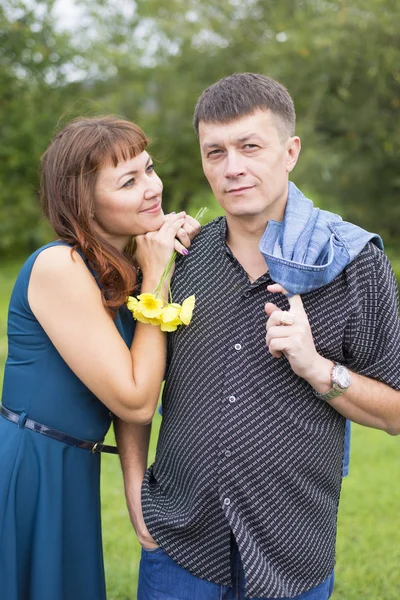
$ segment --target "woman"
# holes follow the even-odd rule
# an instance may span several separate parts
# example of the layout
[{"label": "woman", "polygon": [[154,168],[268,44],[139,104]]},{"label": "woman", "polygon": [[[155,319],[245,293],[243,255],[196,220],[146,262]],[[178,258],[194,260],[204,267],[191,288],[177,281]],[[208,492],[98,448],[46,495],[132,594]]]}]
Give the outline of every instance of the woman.
[{"label": "woman", "polygon": [[[10,600],[105,600],[105,589],[101,539],[99,481],[100,451],[114,451],[102,443],[114,414],[126,421],[144,423],[151,421],[156,406],[165,365],[165,334],[150,324],[136,323],[134,338],[134,321],[123,303],[136,284],[136,262],[142,272],[141,291],[153,292],[175,248],[182,253],[186,251],[176,236],[187,246],[198,230],[197,222],[181,213],[164,217],[161,206],[162,185],[146,149],[149,140],[135,124],[110,117],[78,120],[69,124],[56,136],[42,158],[42,199],[45,213],[60,239],[37,250],[22,267],[11,297],[8,322],[9,352],[5,370],[0,425],[0,571],[1,597]],[[162,296],[167,297],[168,285],[166,280]]]}]

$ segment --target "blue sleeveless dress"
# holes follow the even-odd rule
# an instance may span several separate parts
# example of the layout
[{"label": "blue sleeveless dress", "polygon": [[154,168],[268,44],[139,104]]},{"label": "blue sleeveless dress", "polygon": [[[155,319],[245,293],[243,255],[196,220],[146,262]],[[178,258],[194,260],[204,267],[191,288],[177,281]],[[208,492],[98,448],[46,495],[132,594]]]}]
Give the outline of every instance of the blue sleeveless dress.
[{"label": "blue sleeveless dress", "polygon": [[[0,597],[5,600],[106,600],[103,561],[100,510],[100,455],[61,442],[36,432],[22,428],[0,416]],[[17,413],[26,412],[29,418],[78,438],[95,442],[103,439],[111,424],[110,412],[75,375],[60,356],[30,309],[27,298],[27,292],[31,271],[36,258],[43,249],[63,242],[54,242],[36,251],[23,266],[15,285],[10,302],[8,324],[9,351],[5,369],[2,402],[5,407]],[[115,325],[129,347],[133,337],[134,321],[124,305],[119,311]],[[62,319],[62,298],[59,299],[60,319]]]}]

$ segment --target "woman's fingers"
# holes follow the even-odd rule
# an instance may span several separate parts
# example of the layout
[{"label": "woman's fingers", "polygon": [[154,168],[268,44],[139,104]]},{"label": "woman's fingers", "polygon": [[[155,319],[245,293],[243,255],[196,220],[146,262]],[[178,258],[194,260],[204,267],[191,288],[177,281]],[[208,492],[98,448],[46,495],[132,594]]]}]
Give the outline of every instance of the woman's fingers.
[{"label": "woman's fingers", "polygon": [[188,232],[185,230],[186,220],[185,218],[185,221],[182,227],[178,230],[177,235],[178,244],[174,247],[177,249],[177,246],[181,246],[187,248],[189,248],[191,244],[191,239]]},{"label": "woman's fingers", "polygon": [[185,246],[180,243],[178,239],[175,239],[174,246],[175,251],[184,256],[188,256],[187,255],[189,252]]},{"label": "woman's fingers", "polygon": [[155,232],[151,232],[145,235],[153,239],[166,239],[173,245],[178,232],[182,227],[185,221],[186,215],[185,211],[180,213],[167,215],[165,221],[159,230]]},{"label": "woman's fingers", "polygon": [[200,223],[195,219],[189,215],[187,215],[185,221],[183,228],[184,230],[188,235],[191,241],[200,233],[201,227]]}]

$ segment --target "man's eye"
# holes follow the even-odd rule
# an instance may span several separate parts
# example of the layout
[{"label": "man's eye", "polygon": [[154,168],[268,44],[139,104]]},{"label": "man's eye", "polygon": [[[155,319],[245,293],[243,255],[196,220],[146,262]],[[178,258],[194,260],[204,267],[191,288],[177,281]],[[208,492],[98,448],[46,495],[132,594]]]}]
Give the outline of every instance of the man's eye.
[{"label": "man's eye", "polygon": [[124,188],[128,188],[133,186],[135,182],[135,180],[136,179],[132,178],[130,179],[124,183],[122,187]]},{"label": "man's eye", "polygon": [[223,150],[217,149],[216,150],[210,151],[207,155],[208,158],[212,158],[217,156],[221,154]]},{"label": "man's eye", "polygon": [[258,145],[254,144],[246,144],[245,143],[244,148],[252,150],[253,149],[255,149],[259,147]]}]

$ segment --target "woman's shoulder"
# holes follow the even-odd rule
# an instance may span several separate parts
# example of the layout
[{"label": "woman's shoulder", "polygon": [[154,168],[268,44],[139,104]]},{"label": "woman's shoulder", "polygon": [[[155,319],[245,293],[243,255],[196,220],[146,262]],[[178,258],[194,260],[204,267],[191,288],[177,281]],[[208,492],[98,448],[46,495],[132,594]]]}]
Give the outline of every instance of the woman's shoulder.
[{"label": "woman's shoulder", "polygon": [[50,261],[56,256],[61,256],[71,254],[71,245],[66,242],[60,241],[62,240],[58,240],[46,244],[42,246],[33,252],[25,261],[21,268],[20,274],[30,274],[34,264],[36,263],[39,256],[40,256],[42,262]]},{"label": "woman's shoulder", "polygon": [[72,246],[66,242],[60,241],[55,241],[47,244],[39,248],[30,255],[25,261],[20,270],[16,280],[11,298],[11,303],[20,302],[28,309],[27,294],[28,289],[34,270],[35,276],[56,279],[65,271],[75,265],[84,265],[83,261],[80,255],[77,251],[72,251]]},{"label": "woman's shoulder", "polygon": [[35,272],[41,271],[58,272],[75,264],[82,264],[84,261],[82,254],[77,250],[72,248],[71,244],[61,241],[56,241],[43,246],[34,252],[27,260],[24,266],[27,265],[27,268],[31,270],[35,267]]}]

